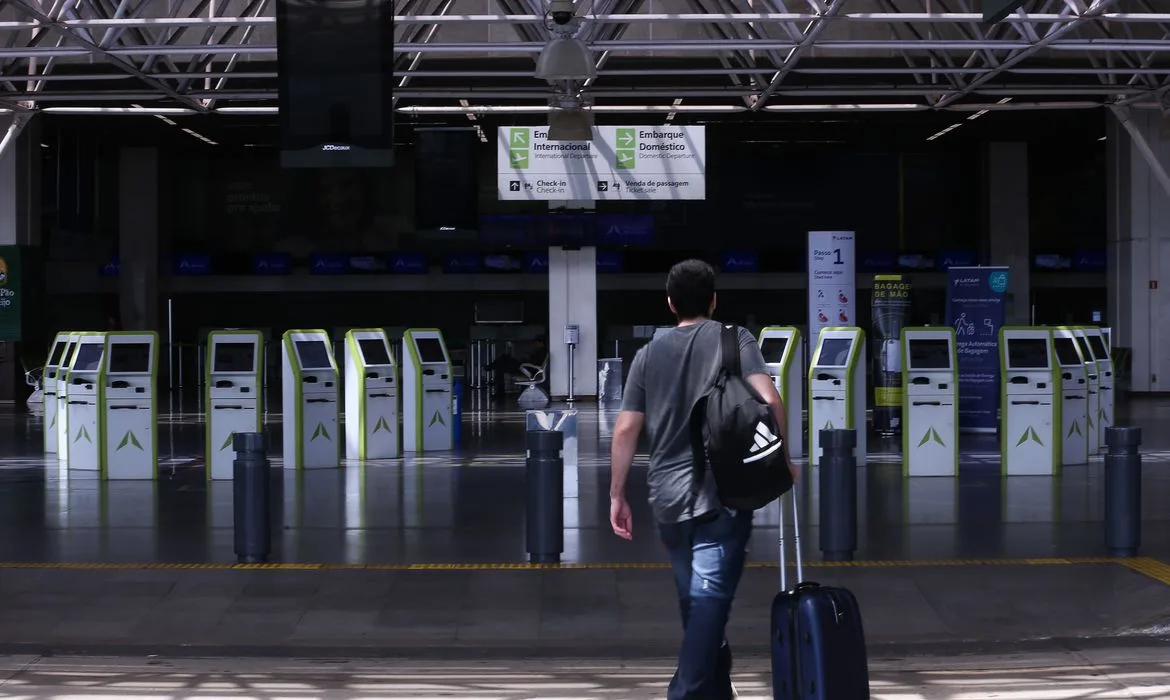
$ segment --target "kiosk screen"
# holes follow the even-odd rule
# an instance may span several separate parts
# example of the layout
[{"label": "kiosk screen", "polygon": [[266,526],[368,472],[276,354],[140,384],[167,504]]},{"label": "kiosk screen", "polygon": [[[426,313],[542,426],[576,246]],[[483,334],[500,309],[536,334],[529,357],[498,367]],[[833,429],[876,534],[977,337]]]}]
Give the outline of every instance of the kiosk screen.
[{"label": "kiosk screen", "polygon": [[359,339],[358,342],[364,361],[367,366],[379,366],[390,365],[391,361],[389,355],[386,344],[382,339]]},{"label": "kiosk screen", "polygon": [[1009,338],[1007,342],[1008,366],[1013,369],[1021,370],[1036,369],[1049,369],[1049,348],[1046,340],[1037,338]]},{"label": "kiosk screen", "polygon": [[1096,359],[1103,360],[1108,358],[1108,353],[1104,343],[1100,335],[1088,335],[1088,341],[1090,346]]},{"label": "kiosk screen", "polygon": [[75,349],[76,349],[76,343],[66,343],[65,349],[60,358],[60,364],[62,368],[68,369]]},{"label": "kiosk screen", "polygon": [[1074,366],[1082,364],[1080,357],[1077,352],[1075,342],[1072,338],[1064,337],[1058,337],[1054,339],[1054,347],[1058,361],[1061,366]]},{"label": "kiosk screen", "polygon": [[50,356],[46,364],[48,366],[58,366],[61,364],[63,352],[68,345],[68,342],[60,342],[53,345]]},{"label": "kiosk screen", "polygon": [[84,343],[80,344],[77,350],[77,355],[71,368],[74,371],[89,372],[93,372],[97,371],[103,355],[104,347],[104,343],[99,342],[97,343]]},{"label": "kiosk screen", "polygon": [[1083,336],[1077,336],[1076,341],[1081,351],[1082,358],[1086,362],[1093,361],[1095,358],[1091,351],[1087,341]]},{"label": "kiosk screen", "polygon": [[256,344],[249,342],[215,342],[212,371],[216,373],[251,373],[255,371],[255,354]]},{"label": "kiosk screen", "polygon": [[111,343],[110,348],[110,354],[108,366],[108,372],[112,374],[123,373],[149,373],[151,369],[151,349],[149,343]]},{"label": "kiosk screen", "polygon": [[420,363],[446,363],[446,357],[441,342],[438,338],[415,338],[414,341],[418,350]]},{"label": "kiosk screen", "polygon": [[821,366],[834,367],[843,367],[847,366],[853,341],[851,338],[827,338],[822,341],[817,363]]},{"label": "kiosk screen", "polygon": [[332,369],[327,346],[324,340],[301,340],[294,343],[302,370],[315,370]]},{"label": "kiosk screen", "polygon": [[910,370],[951,370],[951,355],[949,342],[945,339],[908,339],[908,348]]},{"label": "kiosk screen", "polygon": [[765,337],[762,342],[760,348],[765,363],[774,364],[781,364],[788,341],[787,337]]}]

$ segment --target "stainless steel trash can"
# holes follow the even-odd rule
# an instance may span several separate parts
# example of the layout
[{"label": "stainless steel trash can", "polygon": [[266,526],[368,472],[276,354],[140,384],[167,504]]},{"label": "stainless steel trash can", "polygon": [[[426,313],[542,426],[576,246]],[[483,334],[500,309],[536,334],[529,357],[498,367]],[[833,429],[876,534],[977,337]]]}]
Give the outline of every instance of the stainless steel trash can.
[{"label": "stainless steel trash can", "polygon": [[603,402],[618,402],[622,401],[623,377],[623,362],[621,358],[603,358],[597,360],[598,378],[598,401]]}]

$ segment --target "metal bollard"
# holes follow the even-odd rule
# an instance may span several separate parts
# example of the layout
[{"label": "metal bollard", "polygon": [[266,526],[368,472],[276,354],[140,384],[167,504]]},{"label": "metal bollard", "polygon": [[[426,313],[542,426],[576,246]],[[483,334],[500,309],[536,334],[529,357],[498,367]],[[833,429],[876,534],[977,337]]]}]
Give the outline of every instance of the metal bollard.
[{"label": "metal bollard", "polygon": [[1105,438],[1108,450],[1104,462],[1104,518],[1106,546],[1111,557],[1132,557],[1137,555],[1141,536],[1141,487],[1142,473],[1141,456],[1138,449],[1141,443],[1141,429],[1137,427],[1106,427]]},{"label": "metal bollard", "polygon": [[271,552],[271,501],[270,464],[267,458],[267,437],[261,433],[234,433],[233,448],[237,454],[233,464],[234,518],[234,546],[238,563],[266,563]]},{"label": "metal bollard", "polygon": [[559,563],[564,547],[563,524],[563,435],[560,431],[533,430],[526,433],[527,452],[525,477],[526,485],[526,545],[530,563]]},{"label": "metal bollard", "polygon": [[854,449],[858,441],[855,430],[833,429],[822,429],[818,435],[823,454],[819,462],[820,532],[820,547],[824,561],[852,561],[857,547],[857,468]]}]

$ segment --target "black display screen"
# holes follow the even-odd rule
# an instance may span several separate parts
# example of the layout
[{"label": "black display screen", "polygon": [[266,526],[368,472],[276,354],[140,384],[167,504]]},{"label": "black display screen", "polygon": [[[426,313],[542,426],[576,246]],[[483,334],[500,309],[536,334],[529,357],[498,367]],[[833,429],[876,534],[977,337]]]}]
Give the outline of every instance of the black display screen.
[{"label": "black display screen", "polygon": [[49,366],[56,366],[60,365],[63,358],[63,352],[69,344],[67,341],[64,341],[53,344],[49,358],[46,364]]},{"label": "black display screen", "polygon": [[1094,361],[1095,358],[1085,337],[1083,336],[1076,336],[1076,341],[1081,351],[1081,354],[1084,362]]},{"label": "black display screen", "polygon": [[1075,342],[1072,338],[1064,337],[1058,337],[1054,339],[1054,348],[1059,363],[1063,366],[1072,366],[1082,364]]},{"label": "black display screen", "polygon": [[760,347],[765,363],[773,364],[777,364],[781,363],[788,343],[788,338],[782,337],[767,337],[762,340]]},{"label": "black display screen", "polygon": [[151,369],[151,349],[149,343],[111,343],[110,348],[110,353],[107,372],[112,374],[123,373],[149,373]]},{"label": "black display screen", "polygon": [[1050,369],[1049,348],[1048,343],[1043,339],[1019,338],[1008,338],[1007,343],[1007,351],[1008,367],[1016,370],[1037,369]]},{"label": "black display screen", "polygon": [[1108,359],[1108,352],[1100,335],[1088,335],[1087,337],[1090,346],[1096,359],[1103,360]]},{"label": "black display screen", "polygon": [[415,338],[414,341],[418,350],[420,363],[446,363],[446,356],[442,346],[441,341],[437,338]]},{"label": "black display screen", "polygon": [[104,343],[83,343],[78,347],[76,359],[74,361],[71,369],[74,371],[89,372],[93,372],[97,371],[104,353]]},{"label": "black display screen", "polygon": [[382,339],[359,339],[358,344],[366,366],[377,366],[390,365],[391,361],[386,344]]},{"label": "black display screen", "polygon": [[914,370],[936,370],[951,369],[951,355],[949,342],[945,339],[919,339],[909,338],[908,343],[909,369]]},{"label": "black display screen", "polygon": [[255,369],[256,344],[248,342],[216,342],[214,348],[214,354],[212,366],[212,371],[218,373],[253,373]]},{"label": "black display screen", "polygon": [[301,340],[294,343],[302,370],[315,370],[332,369],[332,364],[329,355],[328,347],[324,340]]},{"label": "black display screen", "polygon": [[63,368],[68,369],[70,361],[71,362],[73,353],[76,347],[76,343],[65,343],[65,349],[60,358],[60,366]]},{"label": "black display screen", "polygon": [[817,360],[817,365],[831,367],[847,367],[853,341],[851,338],[826,338],[821,343],[821,348]]}]

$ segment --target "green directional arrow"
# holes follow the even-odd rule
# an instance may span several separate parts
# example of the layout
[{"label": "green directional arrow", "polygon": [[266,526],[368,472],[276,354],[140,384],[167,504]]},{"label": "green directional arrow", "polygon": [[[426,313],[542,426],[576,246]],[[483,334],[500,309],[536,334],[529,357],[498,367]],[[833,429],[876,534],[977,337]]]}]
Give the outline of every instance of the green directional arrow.
[{"label": "green directional arrow", "polygon": [[1033,427],[1029,426],[1021,435],[1016,444],[1017,447],[1030,440],[1042,446],[1045,445],[1044,444],[1039,435],[1034,429]]},{"label": "green directional arrow", "polygon": [[86,427],[82,426],[75,437],[74,441],[75,443],[84,437],[86,440],[92,444],[92,439]]},{"label": "green directional arrow", "polygon": [[144,449],[134,434],[128,429],[114,451],[119,451],[129,445],[138,448],[140,451]]},{"label": "green directional arrow", "polygon": [[1108,422],[1107,415],[1103,408],[1099,408],[1098,418],[1101,425],[1106,425]]},{"label": "green directional arrow", "polygon": [[379,417],[376,423],[372,432],[375,434],[380,431],[392,432],[391,429],[386,420],[385,417]]},{"label": "green directional arrow", "polygon": [[227,437],[219,449],[221,451],[227,449],[232,443],[234,436],[234,432],[230,432]]},{"label": "green directional arrow", "polygon": [[55,427],[57,423],[57,416],[55,413],[48,427],[51,428]]},{"label": "green directional arrow", "polygon": [[433,426],[436,422],[444,426],[446,425],[445,421],[438,410],[436,410],[428,426],[428,427]]},{"label": "green directional arrow", "polygon": [[941,437],[933,427],[930,427],[924,434],[916,447],[921,447],[929,442],[934,442],[945,447],[945,444]]},{"label": "green directional arrow", "polygon": [[1075,434],[1079,436],[1083,436],[1082,430],[1079,425],[1079,421],[1075,420],[1070,427],[1066,437],[1070,437]]},{"label": "green directional arrow", "polygon": [[327,429],[322,422],[319,422],[311,436],[310,442],[315,441],[318,437],[322,437],[328,440],[332,439]]},{"label": "green directional arrow", "polygon": [[827,420],[823,428],[824,429],[832,429],[834,428],[833,424],[831,420]]}]

